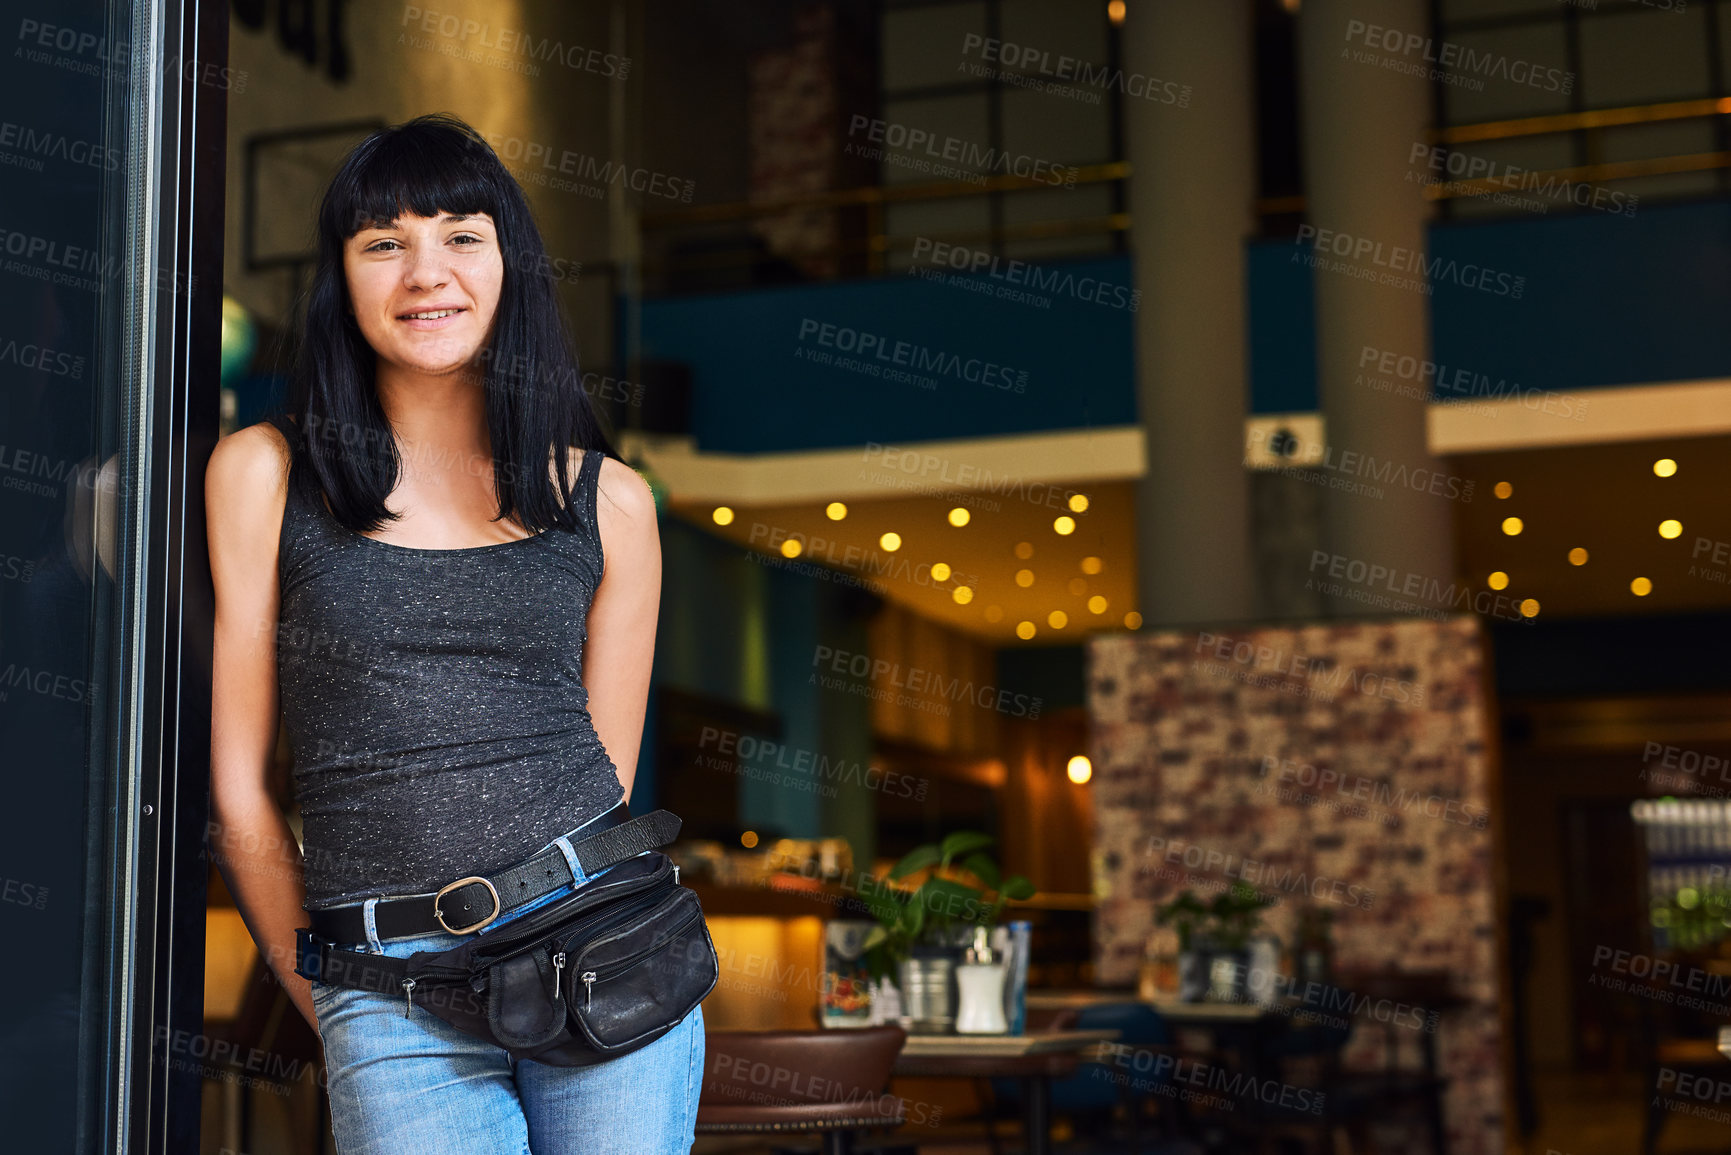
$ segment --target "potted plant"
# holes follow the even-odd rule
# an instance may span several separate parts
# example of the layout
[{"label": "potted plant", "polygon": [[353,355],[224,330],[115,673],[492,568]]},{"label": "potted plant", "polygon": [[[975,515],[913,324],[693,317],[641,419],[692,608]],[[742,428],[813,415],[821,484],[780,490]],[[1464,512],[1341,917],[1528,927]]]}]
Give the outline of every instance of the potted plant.
[{"label": "potted plant", "polygon": [[1262,895],[1243,881],[1235,881],[1210,904],[1216,952],[1210,961],[1208,998],[1212,1001],[1241,1002],[1248,998],[1247,984],[1251,968],[1250,943],[1260,928],[1262,911],[1274,901],[1273,897]]},{"label": "potted plant", "polygon": [[1179,998],[1184,1001],[1243,1001],[1248,974],[1250,941],[1260,927],[1261,913],[1274,899],[1237,880],[1206,905],[1188,888],[1155,911],[1158,924],[1175,926],[1180,940],[1179,974]]},{"label": "potted plant", "polygon": [[[1035,890],[1022,875],[1004,879],[996,862],[985,850],[996,840],[980,831],[959,831],[946,836],[940,843],[917,846],[893,866],[885,882],[904,886],[886,885],[862,896],[878,924],[865,939],[864,960],[875,983],[889,978],[898,987],[911,1031],[927,1033],[948,1031],[954,1021],[953,986],[958,946],[975,938],[975,927],[989,932],[1009,899],[1027,899]],[[997,966],[1001,1005],[1002,962],[985,959],[975,950],[973,966]],[[916,886],[904,885],[922,875]]]}]

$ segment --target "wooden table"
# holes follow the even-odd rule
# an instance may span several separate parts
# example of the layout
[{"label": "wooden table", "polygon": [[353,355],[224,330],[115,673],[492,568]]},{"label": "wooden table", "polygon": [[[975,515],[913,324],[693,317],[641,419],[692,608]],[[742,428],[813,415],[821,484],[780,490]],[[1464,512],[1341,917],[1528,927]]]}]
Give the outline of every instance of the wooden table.
[{"label": "wooden table", "polygon": [[1019,1036],[909,1035],[894,1068],[894,1074],[915,1077],[1015,1078],[1021,1083],[1026,1151],[1031,1155],[1046,1155],[1050,1150],[1050,1081],[1072,1075],[1087,1052],[1118,1037],[1117,1030],[1078,1030],[1074,1031],[1039,1031]]},{"label": "wooden table", "polygon": [[1143,1000],[1135,992],[1087,991],[1038,992],[1031,990],[1026,997],[1026,1006],[1031,1011],[1061,1011],[1105,1004],[1140,1003],[1153,1008],[1170,1021],[1203,1023],[1252,1021],[1270,1012],[1269,1008],[1252,1003],[1194,1002],[1161,999]]}]

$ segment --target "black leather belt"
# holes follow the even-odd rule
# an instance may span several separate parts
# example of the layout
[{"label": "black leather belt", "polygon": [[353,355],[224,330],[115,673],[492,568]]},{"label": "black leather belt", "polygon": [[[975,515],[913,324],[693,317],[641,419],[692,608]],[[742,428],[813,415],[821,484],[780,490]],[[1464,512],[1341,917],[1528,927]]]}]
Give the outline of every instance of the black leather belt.
[{"label": "black leather belt", "polygon": [[[420,937],[441,932],[463,935],[479,932],[504,913],[577,881],[561,849],[555,845],[512,867],[490,876],[471,875],[454,881],[436,892],[380,899],[374,906],[374,924],[379,941]],[[657,811],[633,820],[623,802],[582,828],[583,836],[571,844],[586,879],[634,856],[670,843],[678,834],[680,820],[668,811]],[[364,902],[308,912],[315,935],[334,943],[367,943]]]}]

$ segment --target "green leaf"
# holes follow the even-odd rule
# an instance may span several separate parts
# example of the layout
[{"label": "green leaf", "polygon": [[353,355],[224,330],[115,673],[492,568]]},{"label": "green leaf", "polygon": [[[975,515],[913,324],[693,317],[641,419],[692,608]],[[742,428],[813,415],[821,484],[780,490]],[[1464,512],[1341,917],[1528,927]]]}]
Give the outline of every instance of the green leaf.
[{"label": "green leaf", "polygon": [[1028,879],[1017,874],[1004,882],[1001,889],[1003,897],[1015,900],[1025,900],[1032,897],[1037,891]]},{"label": "green leaf", "polygon": [[955,920],[972,920],[978,917],[983,891],[948,879],[934,878],[924,884],[918,893],[918,905],[927,912],[928,920],[935,920],[940,926]]},{"label": "green leaf", "polygon": [[862,945],[862,952],[871,950],[887,942],[890,933],[885,926],[880,925],[875,927],[869,932]]},{"label": "green leaf", "polygon": [[861,890],[860,897],[875,919],[885,927],[895,925],[901,917],[906,903],[887,889],[874,888],[870,891]]},{"label": "green leaf", "polygon": [[892,879],[899,879],[938,864],[941,856],[938,847],[927,844],[916,848],[903,857],[890,871],[888,877]]},{"label": "green leaf", "polygon": [[910,940],[917,940],[924,927],[927,913],[925,905],[918,901],[912,901],[904,910],[901,925],[904,932]]},{"label": "green leaf", "polygon": [[972,874],[985,884],[986,889],[996,891],[1000,888],[1001,878],[998,866],[990,856],[983,853],[974,853],[961,863],[962,868]]},{"label": "green leaf", "polygon": [[968,854],[992,844],[995,840],[992,836],[976,831],[958,831],[946,836],[941,842],[941,857],[943,865],[947,865],[959,856]]}]

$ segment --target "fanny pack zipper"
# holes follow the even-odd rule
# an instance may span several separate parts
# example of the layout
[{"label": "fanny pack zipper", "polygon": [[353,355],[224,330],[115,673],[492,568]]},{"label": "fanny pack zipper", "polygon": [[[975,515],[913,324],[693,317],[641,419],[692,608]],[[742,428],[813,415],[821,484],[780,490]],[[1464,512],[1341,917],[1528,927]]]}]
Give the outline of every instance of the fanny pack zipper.
[{"label": "fanny pack zipper", "polygon": [[592,1009],[593,984],[627,971],[647,957],[663,949],[695,922],[701,921],[702,913],[700,908],[665,937],[647,947],[642,948],[623,959],[616,961],[601,971],[586,970],[577,977],[585,986],[585,1012]]},{"label": "fanny pack zipper", "polygon": [[[555,971],[554,1002],[563,999],[562,972],[567,960],[567,948],[577,938],[611,928],[613,924],[626,921],[633,917],[653,910],[667,900],[658,897],[649,899],[640,898],[621,909],[610,909],[597,913],[594,925],[583,926],[575,930],[550,956]],[[527,952],[558,942],[558,936],[552,936],[493,960],[498,963]],[[583,977],[586,983],[593,984],[595,972],[586,972]],[[474,984],[483,983],[482,975],[474,975]],[[480,985],[474,985],[477,992],[482,989]]]},{"label": "fanny pack zipper", "polygon": [[[578,916],[584,918],[594,917],[601,926],[624,912],[612,909],[615,904],[627,900],[661,882],[670,871],[659,870],[642,878],[615,884],[621,891],[599,905],[597,910]],[[516,957],[525,952],[539,949],[563,937],[569,942],[565,929],[553,927],[526,942],[497,955],[477,951],[478,959],[485,959],[487,965]]]}]

